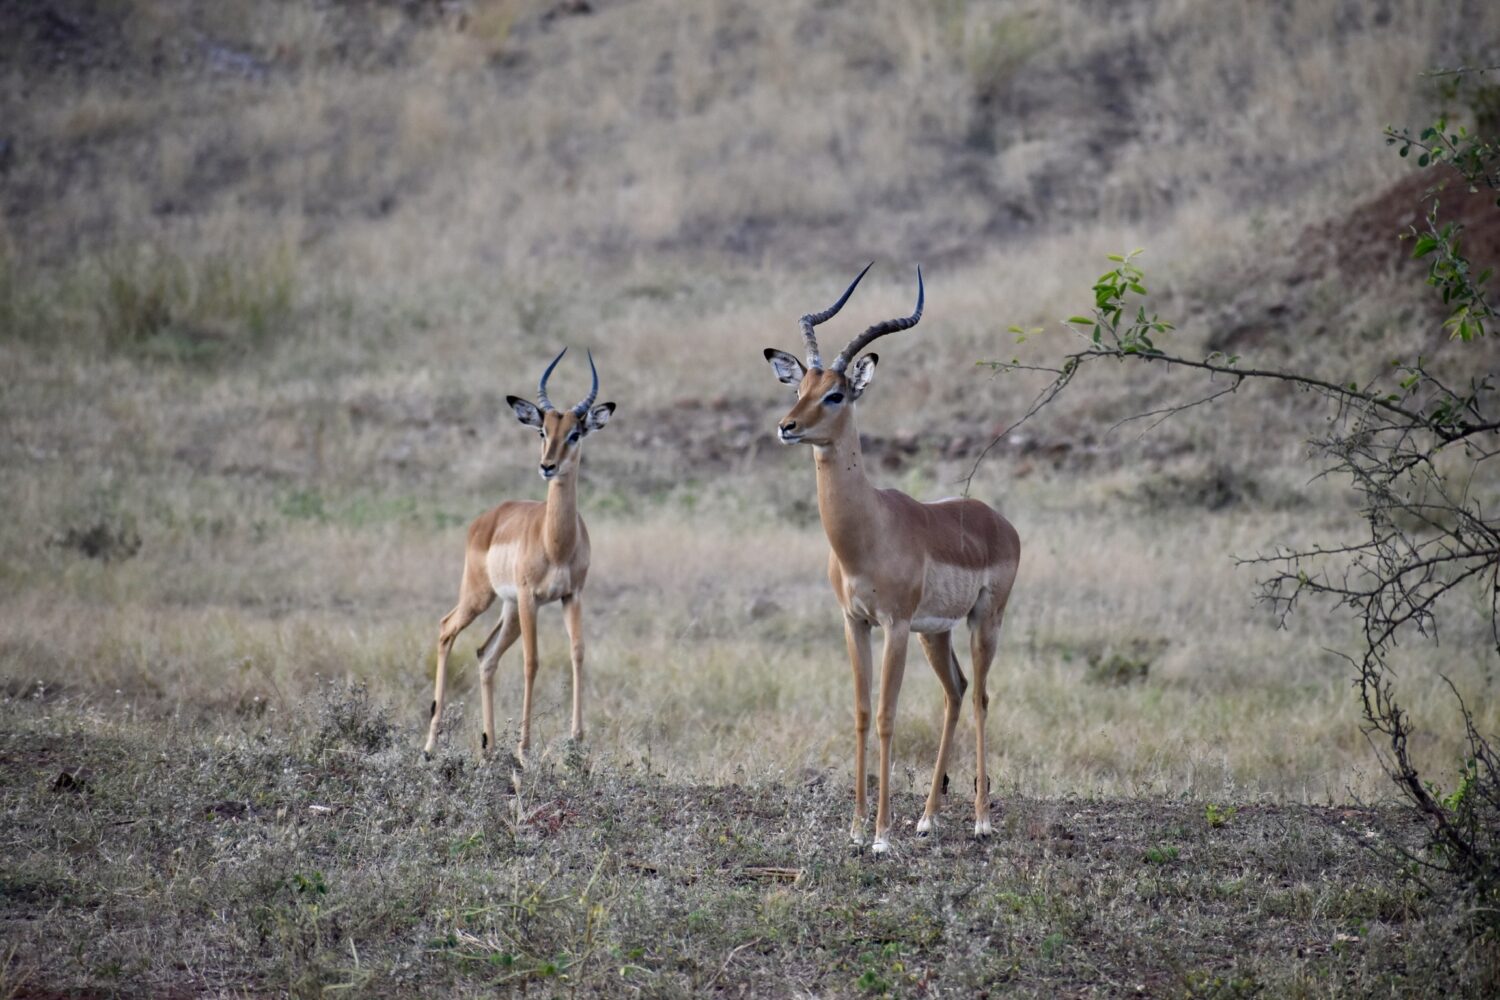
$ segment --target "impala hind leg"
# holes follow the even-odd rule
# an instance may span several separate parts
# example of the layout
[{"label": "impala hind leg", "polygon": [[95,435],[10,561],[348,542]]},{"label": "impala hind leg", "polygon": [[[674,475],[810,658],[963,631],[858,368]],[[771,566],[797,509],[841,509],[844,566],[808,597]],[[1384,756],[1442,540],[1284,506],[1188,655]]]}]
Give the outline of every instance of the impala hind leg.
[{"label": "impala hind leg", "polygon": [[876,726],[880,747],[878,795],[873,853],[882,854],[889,850],[890,808],[890,776],[892,761],[892,742],[897,704],[903,677],[909,637],[909,621],[898,621],[884,626],[885,635],[882,654],[881,684],[876,719]]},{"label": "impala hind leg", "polygon": [[486,753],[496,745],[493,696],[494,676],[501,658],[519,636],[520,630],[516,604],[507,600],[502,607],[500,620],[479,650],[481,669],[481,695],[483,722],[481,749]]},{"label": "impala hind leg", "polygon": [[871,643],[871,628],[868,623],[845,616],[846,642],[850,659],[854,686],[855,756],[855,808],[850,830],[850,841],[858,846],[864,842],[864,830],[868,815],[867,808],[866,752],[868,731],[870,724],[870,697],[872,666]]},{"label": "impala hind leg", "polygon": [[986,767],[986,725],[988,704],[987,675],[996,651],[1003,615],[1003,609],[994,614],[989,623],[971,624],[970,642],[975,691],[973,696],[976,740],[975,817],[974,835],[980,838],[987,837],[993,832],[989,804],[989,784]]},{"label": "impala hind leg", "polygon": [[948,762],[953,738],[960,712],[961,702],[967,684],[952,646],[952,631],[921,636],[924,652],[943,686],[945,697],[943,727],[931,784],[923,815],[917,825],[917,833],[924,836],[935,831],[946,783]]},{"label": "impala hind leg", "polygon": [[454,642],[460,633],[490,606],[494,598],[494,592],[487,587],[480,589],[469,586],[466,575],[465,585],[461,589],[459,603],[441,620],[439,634],[434,699],[432,703],[429,732],[423,751],[425,757],[430,757],[435,748],[445,702],[446,670],[447,661]]}]

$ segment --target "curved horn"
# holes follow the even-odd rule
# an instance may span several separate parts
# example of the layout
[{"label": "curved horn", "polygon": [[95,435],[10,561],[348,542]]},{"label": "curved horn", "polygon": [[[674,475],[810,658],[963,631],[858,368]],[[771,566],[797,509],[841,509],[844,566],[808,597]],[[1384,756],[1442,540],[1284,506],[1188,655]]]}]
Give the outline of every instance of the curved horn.
[{"label": "curved horn", "polygon": [[592,376],[592,387],[587,397],[573,408],[574,414],[581,419],[586,415],[597,397],[599,386],[599,380],[597,370],[592,359],[591,350],[588,355]]},{"label": "curved horn", "polygon": [[539,381],[537,393],[537,399],[543,413],[554,409],[546,392],[546,386],[551,374],[567,350],[565,346],[546,368]]},{"label": "curved horn", "polygon": [[889,320],[872,326],[849,343],[830,366],[832,371],[841,372],[867,345],[882,336],[907,329],[917,324],[922,314],[925,294],[920,266],[918,267],[919,291],[915,311],[908,317]]},{"label": "curved horn", "polygon": [[873,261],[859,273],[840,298],[830,307],[822,312],[805,315],[800,320],[801,330],[808,352],[808,367],[814,369],[822,369],[822,363],[813,327],[829,319],[839,312],[869,268],[873,265]]}]

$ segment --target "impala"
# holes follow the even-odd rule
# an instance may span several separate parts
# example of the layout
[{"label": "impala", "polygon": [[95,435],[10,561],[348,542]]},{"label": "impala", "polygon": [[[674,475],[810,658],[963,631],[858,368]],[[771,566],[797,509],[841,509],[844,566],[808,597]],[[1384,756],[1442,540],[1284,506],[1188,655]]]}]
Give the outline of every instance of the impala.
[{"label": "impala", "polygon": [[482,749],[487,751],[495,745],[493,679],[500,657],[520,636],[524,663],[524,686],[518,757],[523,763],[529,747],[533,686],[537,669],[536,608],[561,599],[571,647],[573,690],[571,736],[579,740],[583,733],[582,696],[584,647],[581,626],[581,597],[591,560],[588,532],[577,510],[577,481],[583,437],[604,427],[616,407],[613,401],[594,406],[600,382],[590,353],[592,387],[587,397],[569,410],[556,410],[547,397],[547,382],[567,348],[552,360],[539,380],[536,405],[515,396],[505,397],[520,423],[537,431],[542,439],[539,473],[548,484],[546,502],[515,500],[505,502],[480,516],[469,526],[458,603],[440,623],[434,697],[424,755],[430,756],[436,746],[444,705],[446,664],[456,637],[498,597],[502,602],[501,618],[477,652],[481,661]]},{"label": "impala", "polygon": [[986,680],[1020,558],[1019,534],[1007,520],[979,500],[958,498],[923,504],[896,490],[877,490],[865,475],[854,405],[871,383],[878,355],[859,353],[877,338],[913,327],[921,317],[925,295],[920,272],[916,309],[911,316],[875,324],[849,343],[825,370],[813,328],[837,314],[870,267],[866,267],[831,308],[800,319],[808,363],[770,347],[764,353],[780,381],[797,389],[797,401],[777,427],[781,442],[813,446],[819,513],[831,548],[827,574],[843,613],[846,642],[853,672],[855,703],[855,807],[850,839],[861,845],[866,821],[866,751],[872,679],[871,628],[879,625],[884,634],[876,724],[880,751],[877,812],[872,850],[879,855],[889,850],[891,741],[910,634],[916,632],[946,694],[944,723],[930,789],[917,831],[924,836],[933,831],[947,782],[946,767],[966,681],[953,648],[953,628],[961,621],[967,621],[975,682],[974,715],[976,734],[975,837],[992,833],[985,762]]}]

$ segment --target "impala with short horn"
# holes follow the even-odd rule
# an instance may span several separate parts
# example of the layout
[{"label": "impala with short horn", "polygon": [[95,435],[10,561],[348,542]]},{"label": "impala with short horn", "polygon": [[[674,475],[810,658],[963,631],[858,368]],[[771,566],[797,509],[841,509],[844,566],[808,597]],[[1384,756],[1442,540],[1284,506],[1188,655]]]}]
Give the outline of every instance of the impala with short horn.
[{"label": "impala with short horn", "polygon": [[501,657],[518,637],[522,639],[524,682],[518,756],[523,763],[530,745],[533,686],[537,669],[536,610],[541,605],[561,600],[571,648],[573,687],[571,736],[582,739],[584,647],[581,621],[582,595],[590,564],[589,536],[575,502],[582,438],[604,427],[616,408],[613,402],[594,405],[599,390],[599,375],[589,352],[592,386],[587,396],[569,410],[557,410],[547,395],[547,382],[565,353],[566,347],[549,364],[539,380],[535,404],[513,395],[505,398],[520,423],[537,431],[542,440],[539,473],[548,484],[545,501],[509,500],[480,516],[469,527],[458,603],[440,622],[434,697],[424,754],[430,756],[436,746],[444,707],[447,660],[456,637],[498,598],[502,601],[500,619],[480,647],[482,724],[481,747],[486,753],[495,746],[493,677]]}]

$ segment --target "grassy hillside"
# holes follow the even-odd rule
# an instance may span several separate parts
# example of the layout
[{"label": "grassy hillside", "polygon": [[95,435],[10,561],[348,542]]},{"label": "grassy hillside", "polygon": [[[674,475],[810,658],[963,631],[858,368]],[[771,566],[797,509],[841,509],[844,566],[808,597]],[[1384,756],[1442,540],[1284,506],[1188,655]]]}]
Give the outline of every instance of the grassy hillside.
[{"label": "grassy hillside", "polygon": [[[445,840],[492,830],[486,813],[379,842],[402,823],[396,802],[446,796],[438,810],[523,809],[503,762],[479,769],[473,654],[488,618],[459,641],[452,711],[437,772],[414,770],[429,701],[437,622],[456,595],[464,524],[499,499],[541,496],[534,445],[504,406],[567,343],[553,398],[587,388],[573,355],[592,348],[618,415],[589,445],[579,495],[596,551],[584,618],[590,639],[587,747],[566,745],[567,650],[556,608],[543,611],[534,790],[560,780],[579,840],[554,858],[571,893],[597,850],[611,892],[637,899],[671,841],[628,815],[640,854],[601,832],[593,797],[685,801],[732,825],[724,788],[747,786],[771,803],[737,835],[752,843],[789,835],[770,814],[805,808],[810,829],[773,851],[692,846],[683,866],[803,867],[839,849],[850,798],[851,695],[808,457],[770,436],[789,400],[760,357],[763,346],[796,347],[798,315],[825,305],[868,259],[879,263],[825,341],[910,309],[917,263],[928,277],[928,311],[917,330],[889,340],[859,418],[878,481],[929,499],[958,493],[984,446],[1024,413],[1041,382],[976,366],[978,360],[1052,354],[1110,252],[1144,245],[1154,308],[1178,322],[1177,342],[1358,378],[1419,351],[1447,367],[1494,365],[1494,345],[1448,345],[1397,236],[1419,189],[1379,138],[1382,125],[1418,121],[1444,99],[1421,69],[1487,56],[1475,41],[1500,37],[1493,5],[1313,2],[1250,7],[1185,2],[670,3],[665,0],[195,3],[186,0],[0,1],[0,587],[0,640],[8,871],[0,922],[25,927],[0,990],[307,991],[339,983],[351,946],[386,971],[352,984],[395,989],[394,969],[464,924],[422,904],[374,930],[319,924],[299,966],[151,958],[141,937],[65,963],[57,901],[103,913],[147,877],[216,879],[223,852],[172,868],[171,838],[234,830],[214,852],[276,842],[285,853],[247,877],[233,952],[291,946],[251,918],[257,896],[303,916],[295,876],[357,868],[367,849],[420,896],[448,864],[479,893],[551,856],[525,835],[470,858]],[[1230,556],[1339,533],[1359,515],[1338,483],[1311,480],[1304,441],[1323,416],[1310,398],[1248,393],[1150,430],[1117,421],[1197,387],[1125,371],[1001,439],[971,483],[1020,528],[1025,557],[991,683],[990,768],[1006,831],[992,848],[948,844],[926,859],[900,813],[904,874],[829,855],[834,875],[782,887],[747,875],[726,898],[827,930],[835,898],[891,899],[892,885],[985,863],[1007,872],[1037,848],[1026,817],[1098,806],[1128,826],[1132,854],[1220,802],[1324,845],[1323,813],[1386,799],[1336,648],[1348,621],[1310,606],[1279,632]],[[1277,870],[1248,825],[1226,857],[1312,908],[1294,935],[1353,935],[1288,981],[1267,972],[1292,937],[1258,936],[1250,982],[1277,992],[1399,989],[1431,971],[1365,952],[1406,918],[1410,888],[1362,855],[1340,855],[1373,894],[1324,921],[1320,864]],[[1491,732],[1500,727],[1478,604],[1445,624],[1442,650],[1410,645],[1402,692],[1423,734],[1417,756],[1445,781],[1463,758],[1439,662]],[[284,755],[309,783],[345,759],[352,785],[406,789],[390,801],[335,804],[372,825],[356,854],[299,855],[307,801],[219,765],[238,754]],[[1009,939],[1030,989],[1101,989],[1080,935],[1042,922]],[[919,653],[910,662],[896,737],[901,787],[921,782],[939,740],[940,693]],[[1230,991],[1234,946],[1197,944],[1150,923],[1167,943],[1151,993]],[[377,748],[311,746],[327,691],[355,683],[393,727]],[[647,992],[698,992],[739,982],[738,962],[786,957],[751,927],[677,978],[656,965]],[[973,904],[940,903],[944,933],[898,942],[897,956],[956,956],[955,928],[999,920],[1007,887],[983,884]],[[863,951],[821,936],[806,963],[837,957],[838,976],[785,979],[786,990],[863,992]],[[112,867],[107,823],[137,823],[136,795],[152,816],[184,801],[192,829],[128,826],[140,870]],[[481,986],[491,979],[450,956],[408,984]],[[514,653],[501,665],[498,714],[513,733],[520,673]],[[594,951],[579,985],[605,992],[629,988]],[[989,956],[926,981],[935,990],[996,973]],[[1221,912],[1264,929],[1265,900],[1250,893]],[[960,728],[953,783],[971,787],[973,735]],[[676,895],[671,927],[685,935],[706,903]],[[66,843],[49,832],[76,808],[90,827]],[[1171,914],[1201,888],[1145,891]],[[1459,989],[1489,968],[1467,954],[1452,970]],[[51,787],[88,760],[87,795]],[[879,954],[875,980],[914,993]],[[215,802],[253,805],[219,828]],[[1010,324],[1047,329],[1017,345]]]}]

